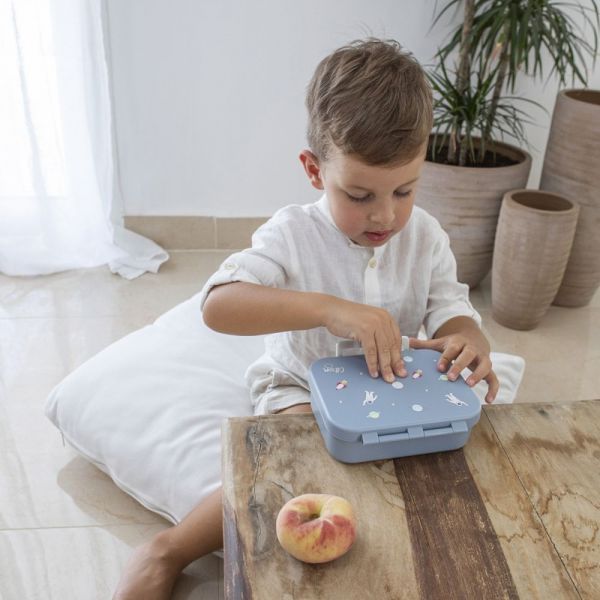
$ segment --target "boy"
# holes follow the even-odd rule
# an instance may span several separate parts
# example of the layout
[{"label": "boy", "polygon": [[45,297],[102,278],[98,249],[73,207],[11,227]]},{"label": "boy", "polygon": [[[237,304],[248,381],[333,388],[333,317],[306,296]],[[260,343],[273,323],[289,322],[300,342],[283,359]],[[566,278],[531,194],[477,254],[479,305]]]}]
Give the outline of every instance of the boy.
[{"label": "boy", "polygon": [[[431,91],[421,66],[395,42],[370,39],[341,48],[320,62],[307,90],[309,149],[301,151],[300,159],[312,185],[325,193],[316,204],[283,207],[253,235],[252,248],[231,256],[205,284],[202,315],[211,329],[237,335],[273,334],[266,337],[265,354],[248,369],[246,376],[256,414],[310,411],[307,372],[312,361],[335,353],[336,341],[352,338],[362,346],[370,375],[391,381],[406,374],[400,350],[401,334],[410,336],[413,348],[434,348],[442,353],[437,367],[454,380],[466,366],[473,370],[466,382],[472,386],[484,378],[489,386],[486,402],[493,402],[499,386],[489,358],[489,344],[479,328],[480,318],[468,300],[468,287],[456,281],[456,266],[447,237],[435,219],[414,205],[415,189],[424,160],[432,119]],[[221,491],[206,497],[180,524],[161,533],[134,553],[114,598],[168,598],[177,575],[191,561],[222,547]],[[432,340],[414,339],[422,324]]]}]

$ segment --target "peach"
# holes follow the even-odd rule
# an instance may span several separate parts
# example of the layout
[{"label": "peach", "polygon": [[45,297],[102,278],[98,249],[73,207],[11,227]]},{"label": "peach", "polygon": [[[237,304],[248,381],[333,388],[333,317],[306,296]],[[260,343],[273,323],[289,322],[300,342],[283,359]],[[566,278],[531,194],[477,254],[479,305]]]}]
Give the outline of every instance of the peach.
[{"label": "peach", "polygon": [[281,509],[276,519],[276,532],[279,542],[286,551],[299,560],[309,563],[321,563],[331,561],[345,554],[351,548],[356,536],[356,521],[352,507],[348,501],[343,498],[328,494],[319,494],[309,493],[290,499]]}]

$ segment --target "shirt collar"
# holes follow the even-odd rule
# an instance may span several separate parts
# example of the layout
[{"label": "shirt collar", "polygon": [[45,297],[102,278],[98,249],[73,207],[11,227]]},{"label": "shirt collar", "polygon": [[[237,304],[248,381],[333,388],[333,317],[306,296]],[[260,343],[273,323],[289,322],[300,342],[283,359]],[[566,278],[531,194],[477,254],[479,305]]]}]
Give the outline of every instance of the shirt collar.
[{"label": "shirt collar", "polygon": [[371,248],[357,244],[345,235],[338,227],[335,222],[331,213],[329,203],[326,194],[322,194],[324,195],[317,201],[316,205],[319,210],[324,216],[327,221],[342,235],[347,242],[349,247],[362,249],[371,251],[374,256],[378,257],[382,255],[389,241],[381,246]]}]

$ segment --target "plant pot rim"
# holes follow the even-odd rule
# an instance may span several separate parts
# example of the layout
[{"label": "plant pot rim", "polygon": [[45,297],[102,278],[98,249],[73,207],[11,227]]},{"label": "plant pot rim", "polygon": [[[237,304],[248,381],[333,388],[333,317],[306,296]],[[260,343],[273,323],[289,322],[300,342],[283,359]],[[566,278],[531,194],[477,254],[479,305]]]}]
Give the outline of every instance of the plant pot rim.
[{"label": "plant pot rim", "polygon": [[600,89],[584,88],[571,88],[569,89],[561,90],[558,94],[566,98],[571,101],[581,103],[588,106],[597,106],[600,110]]},{"label": "plant pot rim", "polygon": [[[446,169],[452,169],[469,170],[484,173],[494,173],[501,170],[512,169],[521,169],[523,164],[531,164],[532,158],[529,152],[517,146],[501,141],[497,141],[493,143],[505,157],[518,161],[515,164],[492,167],[483,167],[463,166],[440,163],[434,161],[426,160],[427,164]],[[477,148],[480,138],[474,137],[473,139]],[[429,137],[430,140],[434,136],[433,132]],[[503,154],[503,150],[508,152]]]},{"label": "plant pot rim", "polygon": [[[570,216],[574,213],[579,213],[579,206],[578,204],[562,195],[547,191],[523,188],[509,191],[505,193],[503,201],[510,204],[512,208],[528,212],[533,212],[542,216]],[[547,197],[554,198],[571,206],[560,209],[545,209],[526,205],[514,198],[519,194],[532,196]]]}]

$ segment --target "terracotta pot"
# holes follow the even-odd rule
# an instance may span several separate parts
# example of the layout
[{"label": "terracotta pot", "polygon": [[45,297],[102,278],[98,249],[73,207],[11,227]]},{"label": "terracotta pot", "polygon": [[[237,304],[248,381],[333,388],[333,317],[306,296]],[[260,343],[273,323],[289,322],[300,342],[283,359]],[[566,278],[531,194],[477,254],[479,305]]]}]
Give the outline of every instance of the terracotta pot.
[{"label": "terracotta pot", "polygon": [[498,143],[496,147],[498,153],[518,162],[513,165],[493,168],[461,167],[425,161],[417,191],[416,203],[436,217],[449,236],[451,248],[456,258],[458,280],[475,288],[491,269],[495,234],[502,198],[505,192],[526,186],[531,166],[531,156],[526,152],[508,144]]},{"label": "terracotta pot", "polygon": [[515,190],[505,194],[500,213],[494,248],[492,275],[492,315],[497,322],[509,328],[523,330],[536,327],[551,304],[561,283],[569,257],[574,237],[579,209],[578,205],[567,199],[553,193],[531,190]]},{"label": "terracotta pot", "polygon": [[563,90],[557,96],[539,189],[551,191],[575,201],[580,207],[580,215],[572,250],[563,280],[553,304],[575,307],[588,304],[600,284],[600,90],[582,90]]}]

